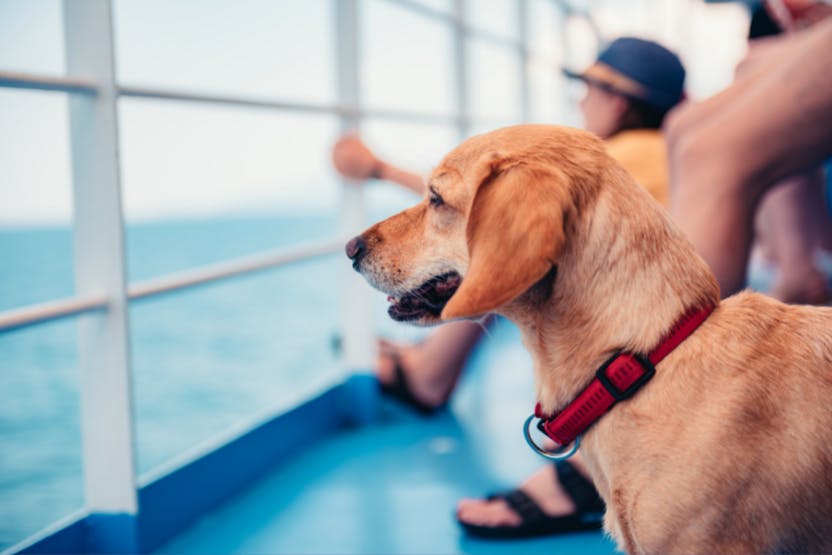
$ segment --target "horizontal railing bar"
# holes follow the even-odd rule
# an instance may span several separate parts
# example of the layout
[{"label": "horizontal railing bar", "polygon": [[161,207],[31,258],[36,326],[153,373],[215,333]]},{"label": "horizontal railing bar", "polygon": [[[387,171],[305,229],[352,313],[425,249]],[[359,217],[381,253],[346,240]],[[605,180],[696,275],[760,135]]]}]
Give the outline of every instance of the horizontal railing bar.
[{"label": "horizontal railing bar", "polygon": [[[283,265],[332,254],[343,249],[343,240],[311,243],[295,247],[278,249],[141,282],[128,287],[128,299],[139,300],[196,286],[203,285],[246,274],[269,269]],[[108,300],[104,297],[75,297],[73,298],[61,299],[0,312],[0,334],[35,325],[108,308]]]},{"label": "horizontal railing bar", "polygon": [[0,87],[7,88],[13,88],[33,90],[54,91],[74,93],[93,94],[97,94],[98,88],[95,82],[79,78],[62,76],[55,76],[20,72],[0,71]]},{"label": "horizontal railing bar", "polygon": [[264,109],[313,112],[376,118],[404,120],[425,123],[455,123],[458,117],[448,114],[425,113],[389,110],[351,110],[336,105],[295,103],[286,101],[275,101],[255,99],[241,97],[219,96],[161,89],[155,89],[132,86],[119,86],[119,94],[124,97],[156,99],[178,101],[185,101]]},{"label": "horizontal railing bar", "polygon": [[343,249],[343,240],[314,243],[288,248],[283,248],[208,266],[138,283],[128,287],[128,299],[138,300],[183,289],[206,284],[291,263],[332,254]]},{"label": "horizontal railing bar", "polygon": [[107,299],[103,297],[75,297],[73,298],[61,299],[10,310],[0,313],[0,333],[18,330],[22,328],[95,311],[107,309]]},{"label": "horizontal railing bar", "polygon": [[452,22],[456,20],[455,14],[451,12],[445,12],[419,3],[412,0],[386,0],[389,4],[397,5],[410,11],[424,16],[449,22]]},{"label": "horizontal railing bar", "polygon": [[461,118],[458,115],[446,114],[434,114],[407,112],[403,112],[391,110],[371,110],[360,110],[359,115],[363,118],[392,119],[425,124],[457,124]]},{"label": "horizontal railing bar", "polygon": [[134,86],[123,85],[118,87],[120,95],[124,97],[141,98],[205,103],[264,109],[326,113],[359,117],[371,117],[389,119],[407,120],[431,123],[452,123],[456,121],[455,116],[443,114],[413,112],[390,110],[351,110],[337,105],[297,103],[286,101],[276,101],[228,96],[219,96],[161,89],[146,88]]},{"label": "horizontal railing bar", "polygon": [[231,105],[244,107],[300,111],[322,113],[346,113],[347,109],[336,105],[314,104],[284,101],[278,101],[241,97],[204,94],[127,85],[119,85],[118,89],[120,96],[127,97],[157,99]]},{"label": "horizontal railing bar", "polygon": [[466,25],[464,27],[464,31],[468,36],[468,38],[475,38],[482,41],[508,49],[516,50],[521,49],[525,50],[522,41],[501,35],[495,32],[477,27]]},{"label": "horizontal railing bar", "polygon": [[[462,26],[463,31],[469,36],[473,36],[486,41],[506,47],[517,49],[522,46],[522,41],[499,34],[490,30],[474,26],[466,21]],[[419,3],[412,0],[386,0],[390,4],[397,5],[410,11],[418,14],[450,23],[458,22],[455,14],[441,11]]]},{"label": "horizontal railing bar", "polygon": [[[449,114],[425,113],[378,109],[364,109],[357,112],[335,105],[321,105],[254,99],[241,97],[219,96],[133,86],[119,86],[118,90],[120,95],[125,97],[144,98],[217,104],[254,108],[335,114],[384,119],[391,119],[421,123],[446,124],[457,124],[459,117]],[[94,83],[77,79],[0,71],[0,87],[76,93],[97,94],[97,88]]]}]

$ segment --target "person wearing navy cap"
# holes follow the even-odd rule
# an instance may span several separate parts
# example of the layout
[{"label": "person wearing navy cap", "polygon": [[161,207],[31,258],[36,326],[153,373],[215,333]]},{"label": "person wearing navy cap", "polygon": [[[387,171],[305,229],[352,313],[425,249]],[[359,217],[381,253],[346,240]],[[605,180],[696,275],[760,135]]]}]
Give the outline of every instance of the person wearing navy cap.
[{"label": "person wearing navy cap", "polygon": [[587,90],[580,104],[585,129],[605,139],[608,151],[625,169],[663,205],[667,206],[669,193],[666,146],[660,131],[666,114],[684,99],[685,69],[678,57],[671,51],[655,42],[635,37],[622,37],[611,42],[598,56],[595,62],[581,72],[566,68],[562,71],[568,77],[586,82]]},{"label": "person wearing navy cap", "polygon": [[568,77],[577,78],[665,111],[673,107],[681,101],[684,95],[685,70],[680,60],[674,53],[655,42],[633,37],[624,37],[613,40],[599,55],[596,62],[579,74],[567,68],[563,70]]}]

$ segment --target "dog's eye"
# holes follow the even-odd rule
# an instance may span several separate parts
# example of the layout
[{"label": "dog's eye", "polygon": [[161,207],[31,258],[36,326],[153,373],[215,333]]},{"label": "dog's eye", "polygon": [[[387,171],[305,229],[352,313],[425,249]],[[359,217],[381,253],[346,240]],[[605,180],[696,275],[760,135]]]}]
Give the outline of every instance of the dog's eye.
[{"label": "dog's eye", "polygon": [[444,203],[444,201],[441,196],[432,191],[429,197],[429,202],[431,206],[436,207],[442,206]]}]

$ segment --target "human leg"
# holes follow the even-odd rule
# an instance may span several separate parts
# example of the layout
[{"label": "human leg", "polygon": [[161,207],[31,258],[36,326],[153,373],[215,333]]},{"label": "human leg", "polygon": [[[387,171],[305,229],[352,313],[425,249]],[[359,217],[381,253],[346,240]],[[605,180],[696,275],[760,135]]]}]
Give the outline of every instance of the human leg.
[{"label": "human leg", "polygon": [[832,20],[819,24],[788,45],[788,60],[736,83],[733,93],[715,97],[712,101],[689,105],[671,119],[667,131],[671,168],[671,212],[698,252],[712,266],[725,297],[742,288],[753,234],[753,217],[763,192],[780,179],[819,163],[832,148],[832,80],[828,67],[832,61],[832,51],[828,47],[832,38]]},{"label": "human leg", "polygon": [[[406,381],[406,387],[413,398],[428,410],[438,408],[446,403],[452,392],[470,353],[484,333],[488,322],[458,321],[445,324],[438,328],[422,342],[414,345],[405,345],[395,344],[382,340],[379,346],[378,377],[382,385],[391,386],[403,377]],[[401,375],[397,377],[397,366]]]},{"label": "human leg", "polygon": [[757,240],[768,258],[776,267],[776,278],[770,293],[784,302],[821,304],[829,300],[830,293],[823,273],[816,265],[816,254],[821,245],[823,220],[828,219],[823,202],[822,189],[825,175],[819,171],[813,171],[784,180],[769,190],[762,199],[755,222]]}]

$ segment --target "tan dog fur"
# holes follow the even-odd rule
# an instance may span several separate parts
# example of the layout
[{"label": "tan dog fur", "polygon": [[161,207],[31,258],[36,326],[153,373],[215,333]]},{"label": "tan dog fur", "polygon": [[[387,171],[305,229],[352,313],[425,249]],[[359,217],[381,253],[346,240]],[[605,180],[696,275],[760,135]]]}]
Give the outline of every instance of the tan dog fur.
[{"label": "tan dog fur", "polygon": [[[516,126],[473,137],[448,154],[427,180],[431,191],[422,203],[373,226],[361,235],[368,248],[359,270],[375,287],[398,297],[434,276],[453,269],[463,276],[462,284],[443,309],[440,320],[477,317],[488,312],[501,313],[517,324],[533,359],[538,400],[549,414],[564,408],[593,377],[595,369],[617,350],[648,353],[686,310],[712,303],[718,307],[699,329],[658,365],[655,377],[631,399],[616,406],[585,434],[581,448],[594,482],[607,504],[605,528],[628,553],[707,553],[832,552],[832,309],[785,305],[762,295],[744,292],[719,303],[719,290],[713,275],[665,213],[607,154],[599,140],[582,131],[551,126]],[[425,316],[417,324],[439,323],[440,319]]]}]

